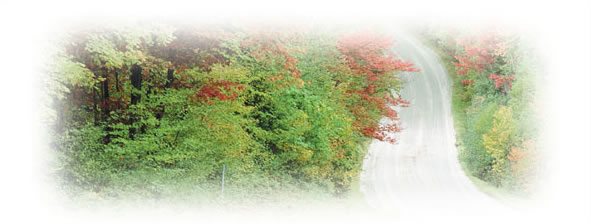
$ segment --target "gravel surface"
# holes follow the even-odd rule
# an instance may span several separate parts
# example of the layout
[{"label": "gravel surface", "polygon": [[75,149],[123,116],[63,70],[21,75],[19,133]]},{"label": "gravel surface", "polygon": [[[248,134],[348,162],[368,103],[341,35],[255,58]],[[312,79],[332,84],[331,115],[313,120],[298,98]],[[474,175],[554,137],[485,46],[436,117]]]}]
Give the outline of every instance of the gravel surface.
[{"label": "gravel surface", "polygon": [[[394,50],[402,59],[412,61],[421,72],[410,72],[400,74],[404,84],[401,94],[403,98],[411,102],[409,107],[399,109],[402,132],[395,135],[397,143],[391,144],[374,140],[364,161],[361,176],[361,188],[370,206],[404,216],[416,218],[425,215],[427,210],[431,215],[452,215],[456,213],[463,215],[485,215],[493,210],[482,208],[501,208],[500,204],[478,190],[466,176],[459,163],[455,143],[455,134],[451,109],[451,81],[438,55],[408,34],[394,33],[395,44]],[[385,119],[381,122],[390,122]]]}]

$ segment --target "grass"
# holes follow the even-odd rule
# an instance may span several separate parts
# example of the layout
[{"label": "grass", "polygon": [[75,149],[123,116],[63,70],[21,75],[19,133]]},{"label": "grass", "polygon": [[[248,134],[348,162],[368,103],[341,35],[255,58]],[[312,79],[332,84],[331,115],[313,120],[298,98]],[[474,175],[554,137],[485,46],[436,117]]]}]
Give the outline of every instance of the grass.
[{"label": "grass", "polygon": [[[200,181],[195,181],[190,178],[180,178],[172,177],[164,179],[151,173],[134,173],[121,178],[123,182],[114,185],[97,192],[83,191],[70,201],[77,207],[99,208],[100,207],[131,208],[139,206],[148,207],[158,207],[163,205],[176,208],[191,207],[217,209],[238,209],[283,208],[295,209],[316,208],[327,206],[334,210],[343,209],[350,211],[370,209],[365,200],[365,196],[360,190],[360,171],[353,179],[349,191],[339,197],[329,193],[323,188],[311,184],[303,185],[294,179],[284,180],[286,182],[276,184],[268,189],[260,189],[265,187],[263,183],[266,180],[246,180],[254,181],[260,185],[247,187],[240,185],[234,185],[232,179],[226,179],[225,197],[220,197],[220,181],[212,180],[208,182]],[[364,156],[368,152],[371,140],[365,140],[357,146]],[[163,180],[170,181],[168,185],[162,183]],[[141,184],[140,192],[136,186]],[[126,182],[132,178],[131,184]]]},{"label": "grass", "polygon": [[[360,175],[362,170],[361,169],[354,178],[349,191],[346,196],[349,200],[349,201],[356,202],[360,202],[365,200],[365,197],[363,193],[360,188],[361,185],[360,180]],[[364,156],[362,157],[364,158],[368,151],[371,143],[371,140],[367,140],[363,142],[358,146],[362,151]],[[362,165],[362,163],[359,164]]]}]

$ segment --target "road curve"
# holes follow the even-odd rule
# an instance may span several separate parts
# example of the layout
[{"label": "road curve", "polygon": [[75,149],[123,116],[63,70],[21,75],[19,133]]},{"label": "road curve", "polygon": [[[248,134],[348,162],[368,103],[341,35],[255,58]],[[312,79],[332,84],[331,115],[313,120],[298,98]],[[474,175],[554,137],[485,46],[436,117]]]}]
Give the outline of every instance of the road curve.
[{"label": "road curve", "polygon": [[391,144],[374,140],[371,144],[363,163],[363,169],[361,175],[361,190],[365,195],[367,201],[372,207],[389,211],[394,211],[399,215],[410,217],[424,216],[425,214],[450,216],[458,212],[462,215],[486,215],[483,207],[499,207],[498,203],[479,191],[466,176],[460,166],[455,145],[455,134],[451,112],[451,82],[440,59],[435,53],[408,34],[394,33],[395,42],[394,51],[404,60],[412,61],[420,71],[400,74],[404,84],[401,94],[402,98],[410,101],[410,107],[399,108],[402,132],[395,135],[397,143]]}]

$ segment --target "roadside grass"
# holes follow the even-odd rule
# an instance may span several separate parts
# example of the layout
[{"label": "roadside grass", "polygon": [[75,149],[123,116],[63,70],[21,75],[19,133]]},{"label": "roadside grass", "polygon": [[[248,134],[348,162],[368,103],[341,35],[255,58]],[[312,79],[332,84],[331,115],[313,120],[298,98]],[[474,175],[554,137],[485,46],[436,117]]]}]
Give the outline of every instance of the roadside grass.
[{"label": "roadside grass", "polygon": [[[366,202],[364,193],[360,189],[361,184],[360,180],[361,168],[359,171],[352,179],[349,191],[339,196],[329,194],[324,190],[313,185],[304,186],[304,189],[297,187],[298,183],[292,183],[293,187],[285,186],[281,190],[271,193],[272,200],[268,200],[266,205],[261,204],[260,201],[251,201],[249,197],[244,198],[239,205],[234,206],[245,209],[265,207],[279,211],[284,211],[284,209],[298,211],[296,212],[309,211],[316,212],[321,211],[326,212],[359,211],[364,212],[371,211],[371,207]],[[362,155],[367,155],[372,139],[366,139],[361,142],[357,146]],[[223,202],[220,206],[227,206]],[[360,161],[360,166],[363,164]],[[230,201],[225,202],[230,204]],[[366,156],[360,158],[362,159]]]},{"label": "roadside grass", "polygon": [[[360,170],[354,178],[349,191],[346,196],[346,197],[351,204],[359,204],[365,207],[369,207],[365,201],[365,196],[363,192],[361,192],[360,173],[361,175],[362,170],[360,168]],[[359,149],[362,150],[362,154],[365,155],[361,158],[363,159],[367,154],[369,150],[369,146],[371,145],[371,140],[368,139],[359,144]],[[362,161],[360,164],[362,165]]]},{"label": "roadside grass", "polygon": [[[187,178],[171,177],[165,179],[169,184],[162,183],[163,178],[152,173],[132,173],[119,179],[127,180],[97,192],[70,192],[77,197],[64,196],[72,207],[97,209],[106,207],[120,209],[169,207],[177,209],[192,208],[202,208],[222,210],[255,211],[269,209],[278,211],[282,209],[305,211],[312,211],[327,207],[332,211],[370,211],[370,206],[366,203],[364,194],[360,189],[360,170],[353,178],[348,192],[338,196],[328,193],[325,188],[312,184],[305,184],[298,180],[285,177],[284,181],[261,179],[236,179],[236,177],[226,179],[225,194],[221,196],[220,180],[214,180],[207,182]],[[368,152],[371,140],[365,139],[357,145],[359,151],[364,155]],[[254,182],[250,186],[238,185],[233,183],[244,181]]]}]

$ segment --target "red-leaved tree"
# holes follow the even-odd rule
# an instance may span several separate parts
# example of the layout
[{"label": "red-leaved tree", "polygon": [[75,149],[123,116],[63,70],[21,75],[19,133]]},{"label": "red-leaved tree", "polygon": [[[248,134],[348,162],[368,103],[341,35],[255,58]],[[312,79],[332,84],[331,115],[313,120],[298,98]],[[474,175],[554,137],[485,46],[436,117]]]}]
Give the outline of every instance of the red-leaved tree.
[{"label": "red-leaved tree", "polygon": [[[392,107],[399,105],[405,107],[410,103],[400,98],[395,98],[391,96],[390,91],[399,80],[395,72],[404,71],[417,71],[412,63],[395,58],[395,54],[390,49],[393,43],[391,39],[385,36],[369,32],[361,32],[343,36],[338,42],[337,46],[344,59],[344,63],[350,70],[356,81],[349,86],[348,94],[355,95],[358,100],[350,110],[356,118],[354,125],[363,135],[383,141],[394,143],[395,140],[389,133],[399,132],[401,130],[396,120],[398,120],[398,112]],[[375,112],[394,121],[389,124],[381,125],[376,122]]]}]

